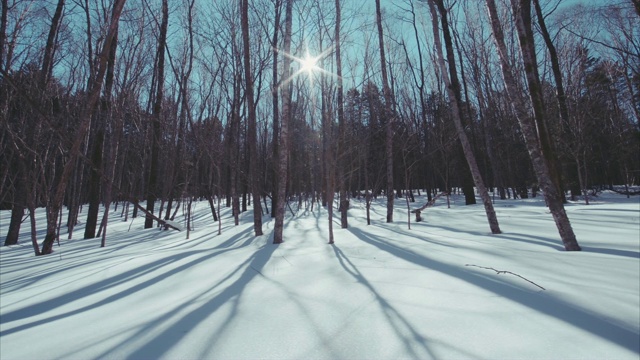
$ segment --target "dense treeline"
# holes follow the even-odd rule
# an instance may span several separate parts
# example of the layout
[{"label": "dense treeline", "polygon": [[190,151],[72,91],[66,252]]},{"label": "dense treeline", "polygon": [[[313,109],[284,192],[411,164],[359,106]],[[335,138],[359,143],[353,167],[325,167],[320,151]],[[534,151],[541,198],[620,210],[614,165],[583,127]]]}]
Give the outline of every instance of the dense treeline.
[{"label": "dense treeline", "polygon": [[[389,195],[413,198],[413,190],[426,191],[429,196],[451,188],[463,188],[469,204],[475,202],[474,188],[486,185],[494,198],[525,197],[541,185],[531,148],[538,141],[561,194],[574,200],[595,188],[637,184],[640,178],[640,13],[632,1],[613,1],[591,6],[558,6],[562,1],[497,1],[496,18],[489,16],[486,6],[494,1],[432,1],[394,0],[383,5],[377,29],[374,1],[300,0],[213,1],[199,0],[157,0],[42,2],[2,0],[2,23],[0,29],[0,209],[13,211],[4,244],[16,244],[21,222],[38,207],[47,207],[47,238],[39,250],[34,216],[30,220],[35,253],[47,253],[61,225],[73,235],[80,207],[89,208],[84,238],[105,237],[108,212],[100,212],[101,206],[122,206],[124,216],[147,216],[147,227],[172,219],[180,207],[190,209],[193,199],[208,200],[215,221],[220,204],[232,207],[236,224],[239,214],[253,205],[258,214],[271,214],[286,201],[310,202],[311,206],[328,206],[337,194],[344,227],[350,199]],[[527,28],[516,28],[530,16],[538,73],[530,76],[524,40]],[[540,139],[528,143],[522,116],[535,117]],[[61,220],[61,205],[68,207],[68,217]],[[503,32],[504,53],[500,51],[499,32]],[[291,62],[292,77],[282,66]],[[540,102],[533,100],[539,84]],[[277,195],[280,186],[284,189],[284,200]]]}]

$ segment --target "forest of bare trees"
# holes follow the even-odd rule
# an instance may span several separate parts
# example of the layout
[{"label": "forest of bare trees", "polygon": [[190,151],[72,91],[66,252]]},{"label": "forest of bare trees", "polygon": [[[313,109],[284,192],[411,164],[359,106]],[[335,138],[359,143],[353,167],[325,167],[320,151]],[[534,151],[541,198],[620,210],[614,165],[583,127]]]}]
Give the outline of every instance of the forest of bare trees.
[{"label": "forest of bare trees", "polygon": [[[387,198],[387,222],[393,222],[394,200],[413,201],[414,193],[426,192],[429,200],[441,192],[461,189],[469,205],[481,199],[491,233],[501,232],[493,204],[501,199],[544,195],[565,250],[581,250],[564,209],[566,201],[584,201],[604,187],[629,194],[640,179],[640,8],[636,0],[585,1],[545,0],[117,0],[0,0],[0,210],[11,210],[10,224],[1,224],[6,246],[16,244],[20,233],[30,232],[35,255],[48,254],[61,232],[70,238],[102,238],[95,246],[107,246],[108,214],[119,210],[124,218],[146,216],[145,227],[170,226],[179,208],[190,214],[194,201],[208,201],[214,221],[220,222],[220,207],[230,207],[237,226],[241,212],[253,211],[255,236],[263,235],[262,217],[275,216],[274,243],[283,242],[283,223],[292,203],[328,208],[327,228],[333,243],[333,210],[339,211],[341,227],[348,227],[350,199],[363,199],[368,209],[375,197]],[[84,234],[73,233],[81,208],[88,213]],[[35,209],[46,207],[46,224],[36,223]],[[191,221],[187,214],[187,237]]]}]

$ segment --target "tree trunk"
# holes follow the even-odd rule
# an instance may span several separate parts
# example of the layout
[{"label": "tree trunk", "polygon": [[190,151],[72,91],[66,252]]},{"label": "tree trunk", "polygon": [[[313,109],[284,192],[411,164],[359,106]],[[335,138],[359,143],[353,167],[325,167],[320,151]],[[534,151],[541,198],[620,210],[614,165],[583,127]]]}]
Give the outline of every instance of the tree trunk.
[{"label": "tree trunk", "polygon": [[[561,70],[557,52],[550,35],[547,29],[543,14],[538,0],[534,0],[535,10],[543,39],[548,50],[553,74],[556,85],[556,97],[558,104],[560,116],[562,120],[565,124],[569,124],[569,112],[566,100]],[[560,171],[560,165],[558,160],[555,156],[550,159],[550,163],[553,179],[562,198],[563,203],[566,203],[566,198],[564,194],[562,178]],[[549,135],[550,148],[556,153],[556,147]]]},{"label": "tree trunk", "polygon": [[6,40],[7,31],[6,30],[7,26],[8,10],[8,0],[2,0],[1,3],[2,4],[0,12],[0,66],[0,70],[4,70],[5,64],[5,55],[4,51]]},{"label": "tree trunk", "polygon": [[[289,138],[288,129],[291,116],[291,109],[289,89],[289,84],[282,84],[281,90],[283,103],[282,108],[282,120],[280,132],[278,167],[279,180],[278,189],[278,198],[275,223],[274,228],[274,244],[279,244],[283,242],[283,234],[286,190],[288,169],[288,146]],[[286,54],[290,54],[291,48],[292,16],[292,10],[293,0],[286,0],[284,46],[283,50]],[[283,79],[288,79],[290,70],[291,59],[286,55],[283,60],[284,64],[283,69]]]},{"label": "tree trunk", "polygon": [[41,83],[44,88],[48,82],[53,69],[53,63],[56,47],[56,39],[60,25],[65,4],[65,0],[58,0],[56,8],[49,31],[46,45],[44,51],[42,66]]},{"label": "tree trunk", "polygon": [[69,153],[69,158],[63,169],[61,176],[55,191],[53,200],[47,210],[47,233],[42,246],[41,254],[46,255],[52,252],[53,244],[56,237],[57,222],[67,185],[75,164],[75,160],[78,158],[83,140],[89,128],[91,114],[92,114],[98,101],[106,71],[106,64],[113,38],[117,28],[121,12],[126,0],[116,0],[113,6],[112,18],[109,27],[99,58],[98,70],[96,80],[88,92],[88,97],[81,118],[81,122],[76,133],[75,138]]},{"label": "tree trunk", "polygon": [[344,116],[344,104],[341,51],[340,37],[341,17],[341,9],[340,0],[335,0],[336,15],[335,36],[334,40],[336,61],[337,89],[337,110],[339,129],[339,150],[337,156],[338,175],[340,204],[339,208],[341,216],[341,228],[348,228],[348,219],[347,214],[349,206],[349,198],[347,193],[345,176],[347,164],[346,157],[346,126]]},{"label": "tree trunk", "polygon": [[380,4],[380,0],[376,0],[376,18],[381,64],[381,70],[383,85],[383,93],[385,101],[386,135],[385,142],[386,164],[386,171],[387,185],[386,189],[387,203],[387,214],[386,219],[387,223],[393,222],[394,193],[393,178],[393,128],[395,116],[393,109],[393,101],[387,73],[383,31],[381,9]]},{"label": "tree trunk", "polygon": [[[96,231],[98,215],[100,206],[100,202],[102,170],[102,166],[104,134],[103,125],[98,122],[103,122],[96,119],[93,123],[99,128],[97,131],[93,140],[93,147],[91,151],[91,163],[89,181],[89,191],[88,195],[89,199],[89,205],[84,235],[84,239],[96,238]],[[101,116],[100,114],[95,117]]]},{"label": "tree trunk", "polygon": [[7,235],[4,244],[4,246],[14,245],[18,244],[19,233],[25,209],[24,204],[17,202],[14,198],[14,203],[12,207],[11,218]]},{"label": "tree trunk", "polygon": [[116,52],[118,40],[118,33],[116,29],[112,46],[110,51],[105,82],[105,99],[107,119],[113,122],[110,141],[111,141],[107,154],[105,168],[106,175],[103,180],[104,192],[104,205],[105,209],[101,225],[102,230],[101,247],[106,247],[106,237],[108,225],[109,213],[112,197],[113,182],[115,176],[116,162],[117,156],[123,125],[123,117],[118,114],[114,122],[112,111],[112,98],[111,94],[114,81],[114,73],[116,58]]},{"label": "tree trunk", "polygon": [[333,152],[333,143],[332,139],[333,135],[333,125],[328,107],[327,91],[325,90],[326,84],[323,78],[322,93],[321,110],[323,134],[324,167],[326,182],[326,195],[325,193],[328,220],[329,244],[334,244],[333,221],[333,207],[335,192],[335,160]]},{"label": "tree trunk", "polygon": [[249,26],[248,21],[248,0],[242,0],[241,19],[243,41],[244,59],[244,68],[248,116],[248,129],[247,140],[249,148],[249,180],[253,201],[254,229],[255,236],[259,236],[263,235],[262,226],[262,210],[260,201],[258,160],[257,143],[256,113],[253,86],[253,80],[251,72],[250,51]]},{"label": "tree trunk", "polygon": [[485,186],[469,140],[462,124],[461,99],[460,85],[458,80],[453,49],[453,45],[448,22],[447,12],[443,0],[436,1],[440,15],[447,55],[447,60],[449,64],[449,74],[448,76],[439,36],[438,19],[436,9],[433,3],[435,0],[430,0],[429,4],[433,20],[433,29],[439,66],[446,85],[450,105],[453,111],[453,119],[461,145],[475,184],[483,203],[492,234],[499,234],[501,232],[497,218],[491,199]]},{"label": "tree trunk", "polygon": [[279,159],[279,120],[278,91],[279,87],[278,80],[278,35],[280,31],[281,4],[281,0],[276,0],[274,5],[275,14],[273,35],[271,43],[273,60],[272,75],[272,100],[273,122],[273,129],[272,140],[273,148],[272,157],[273,161],[272,182],[271,191],[272,189],[271,217],[275,219],[278,199],[278,182],[280,181],[278,172],[277,159]]},{"label": "tree trunk", "polygon": [[528,106],[523,97],[519,96],[514,75],[508,61],[505,41],[494,0],[486,0],[488,10],[494,37],[497,47],[506,90],[519,122],[528,151],[541,188],[553,217],[566,250],[580,250],[580,249],[563,206],[562,199],[551,176],[548,163],[545,157],[537,129],[537,118],[543,116],[540,99],[532,100],[540,94],[535,94],[539,89],[533,79],[535,77],[534,72],[537,66],[535,59],[535,50],[533,46],[532,37],[528,38],[527,32],[532,35],[530,26],[528,30],[522,17],[525,12],[530,21],[530,3],[523,2],[524,8],[518,9],[517,3],[513,0],[514,12],[520,42],[520,46],[527,75],[527,82],[532,81],[530,88],[530,94],[536,118],[532,118],[527,111]]},{"label": "tree trunk", "polygon": [[566,250],[581,250],[571,226],[563,205],[563,196],[555,179],[557,170],[553,165],[557,162],[546,124],[546,117],[542,89],[539,79],[533,33],[531,23],[531,0],[511,0],[514,13],[516,26],[530,96],[533,108],[535,123],[539,131],[538,135],[544,159],[547,166],[551,183],[546,185],[550,188],[545,190],[550,191],[547,202],[557,225]]},{"label": "tree trunk", "polygon": [[[147,214],[153,214],[159,188],[158,179],[159,156],[161,136],[162,103],[164,96],[164,82],[165,76],[164,72],[165,62],[165,51],[168,22],[168,0],[162,0],[162,16],[156,54],[157,67],[156,72],[156,90],[153,108],[153,113],[151,143],[151,161],[148,180],[146,202],[147,200],[146,208]],[[153,228],[153,217],[146,214],[144,229]]]}]

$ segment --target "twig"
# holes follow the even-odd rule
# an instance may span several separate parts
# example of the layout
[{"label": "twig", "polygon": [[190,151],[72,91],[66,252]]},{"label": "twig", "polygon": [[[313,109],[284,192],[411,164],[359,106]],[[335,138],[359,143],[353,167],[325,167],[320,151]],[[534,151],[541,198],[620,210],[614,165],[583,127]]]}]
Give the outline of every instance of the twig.
[{"label": "twig", "polygon": [[542,289],[542,290],[546,290],[545,288],[541,286],[530,280],[529,280],[522,276],[518,274],[509,271],[499,270],[495,269],[491,267],[487,267],[470,264],[465,264],[465,266],[469,266],[481,268],[495,271],[498,274],[510,274],[518,277]]}]

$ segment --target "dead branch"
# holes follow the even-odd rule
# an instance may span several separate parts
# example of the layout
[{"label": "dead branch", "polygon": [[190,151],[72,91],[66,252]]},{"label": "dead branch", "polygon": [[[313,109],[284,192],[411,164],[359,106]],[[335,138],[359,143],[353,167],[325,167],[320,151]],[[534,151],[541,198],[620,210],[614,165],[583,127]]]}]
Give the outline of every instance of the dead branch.
[{"label": "dead branch", "polygon": [[158,222],[167,228],[171,228],[178,231],[182,230],[172,225],[166,221],[162,219],[161,219],[148,211],[143,207],[141,206],[137,200],[138,199],[131,199],[131,202],[141,211],[146,215],[150,216],[151,217]]},{"label": "dead branch", "polygon": [[465,264],[465,266],[469,266],[476,267],[483,269],[493,270],[494,271],[498,274],[510,274],[518,277],[534,285],[543,290],[547,290],[545,288],[526,278],[518,274],[509,271],[499,270],[495,269],[491,267],[487,267],[470,264]]},{"label": "dead branch", "polygon": [[440,192],[442,193],[438,194],[429,201],[419,209],[412,210],[411,213],[415,213],[416,215],[416,220],[414,221],[418,222],[422,221],[421,212],[425,209],[434,205],[437,200],[441,197],[449,194],[446,192]]}]

